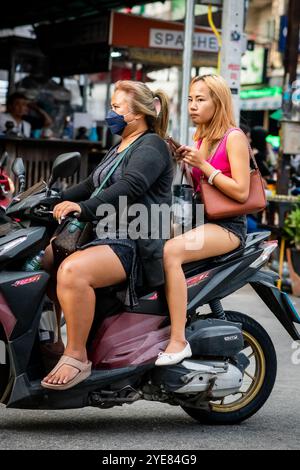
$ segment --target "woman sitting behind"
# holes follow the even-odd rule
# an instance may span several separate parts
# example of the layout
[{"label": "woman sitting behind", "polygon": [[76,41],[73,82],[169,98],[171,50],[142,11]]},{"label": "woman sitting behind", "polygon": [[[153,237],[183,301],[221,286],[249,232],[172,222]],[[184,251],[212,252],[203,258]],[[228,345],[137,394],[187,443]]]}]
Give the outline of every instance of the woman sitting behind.
[{"label": "woman sitting behind", "polygon": [[[204,176],[226,195],[242,203],[248,199],[250,180],[248,142],[243,132],[236,128],[233,111],[231,91],[222,77],[214,75],[204,75],[193,79],[190,86],[189,103],[189,114],[196,128],[195,139],[197,147],[181,146],[177,151],[177,155],[193,168],[192,173],[195,189],[201,193],[200,177]],[[166,281],[166,295],[168,303],[171,321],[171,336],[166,350],[160,354],[155,364],[160,366],[178,363],[191,355],[190,345],[185,338],[185,330],[187,303],[187,287],[182,264],[224,254],[244,245],[246,236],[246,216],[239,216],[210,222],[204,219],[204,223],[192,230],[170,240],[164,246],[164,265]]]},{"label": "woman sitting behind", "polygon": [[[118,215],[120,197],[128,197],[128,211],[133,203],[143,204],[150,218],[152,204],[171,204],[171,187],[173,175],[172,160],[167,146],[164,140],[168,122],[168,101],[163,92],[154,93],[142,82],[121,81],[116,83],[111,105],[106,121],[112,133],[121,135],[120,143],[112,147],[93,173],[83,182],[69,189],[62,194],[63,201],[54,207],[54,217],[59,220],[74,212],[79,213],[79,221],[98,221],[97,209],[108,203],[115,208],[115,215]],[[64,354],[56,366],[42,381],[42,386],[58,390],[62,390],[72,387],[89,376],[91,372],[91,365],[87,357],[86,343],[93,320],[95,308],[95,289],[127,282],[125,302],[132,306],[137,304],[136,285],[146,284],[154,287],[164,283],[163,257],[163,240],[156,231],[153,238],[147,231],[145,238],[131,239],[127,221],[127,234],[123,237],[97,237],[78,251],[69,256],[61,263],[57,272],[57,296],[66,320],[67,332],[67,344]],[[126,148],[127,152],[118,168],[109,179],[101,193],[91,197],[94,190],[100,186],[120,155]],[[52,248],[48,246],[45,262],[50,272],[53,261]],[[151,220],[145,220],[146,226],[152,227]]]}]

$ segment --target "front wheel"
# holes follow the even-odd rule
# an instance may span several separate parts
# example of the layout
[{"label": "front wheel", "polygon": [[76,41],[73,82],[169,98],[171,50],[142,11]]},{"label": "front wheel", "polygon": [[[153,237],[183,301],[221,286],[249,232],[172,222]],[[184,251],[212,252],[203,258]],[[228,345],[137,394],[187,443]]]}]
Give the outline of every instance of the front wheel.
[{"label": "front wheel", "polygon": [[244,339],[244,348],[242,352],[249,358],[250,362],[249,366],[245,369],[244,379],[240,391],[235,394],[218,401],[211,401],[209,405],[210,410],[196,409],[183,406],[184,411],[190,416],[201,423],[208,424],[237,424],[247,419],[256,413],[264,404],[270,395],[272,391],[276,378],[277,368],[277,362],[276,353],[272,342],[268,334],[261,325],[251,318],[239,312],[227,311],[226,316],[227,320],[233,322],[241,323]]}]

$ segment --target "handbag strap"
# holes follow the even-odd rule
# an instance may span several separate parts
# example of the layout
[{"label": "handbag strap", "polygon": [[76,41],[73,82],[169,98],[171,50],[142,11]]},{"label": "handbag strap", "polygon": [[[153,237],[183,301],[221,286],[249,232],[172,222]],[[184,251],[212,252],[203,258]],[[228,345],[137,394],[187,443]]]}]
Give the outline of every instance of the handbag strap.
[{"label": "handbag strap", "polygon": [[250,156],[254,165],[255,169],[259,171],[259,169],[254,155],[252,147],[251,148],[250,144],[248,140],[248,147]]},{"label": "handbag strap", "polygon": [[[251,158],[253,163],[256,170],[258,170],[258,166],[254,155],[252,147],[251,147],[249,142],[247,138],[248,147],[250,158]],[[240,130],[238,131],[244,132],[239,128],[230,128],[225,134],[222,140],[223,141],[231,132],[235,130]]]},{"label": "handbag strap", "polygon": [[128,151],[131,146],[131,143],[126,149],[121,152],[119,157],[106,176],[100,185],[98,189],[97,187],[92,194],[91,197],[93,197],[99,194],[102,190],[104,186],[108,180],[109,179],[120,164],[124,158]]}]

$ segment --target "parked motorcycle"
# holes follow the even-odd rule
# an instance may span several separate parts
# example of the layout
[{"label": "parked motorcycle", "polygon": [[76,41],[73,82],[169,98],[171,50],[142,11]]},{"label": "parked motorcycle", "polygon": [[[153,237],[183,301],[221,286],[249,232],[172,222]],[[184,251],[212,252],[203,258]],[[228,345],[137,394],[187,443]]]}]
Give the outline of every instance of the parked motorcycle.
[{"label": "parked motorcycle", "polygon": [[[92,406],[104,409],[143,400],[155,401],[182,407],[187,414],[201,423],[222,424],[239,423],[256,413],[268,399],[275,383],[277,366],[276,353],[269,335],[257,321],[238,311],[224,311],[221,300],[249,283],[294,340],[300,340],[295,324],[300,324],[300,317],[286,293],[280,291],[275,285],[277,274],[263,268],[278,242],[267,241],[270,233],[262,232],[248,235],[245,248],[217,257],[186,264],[184,268],[188,291],[186,336],[191,346],[193,356],[176,365],[160,367],[154,365],[158,353],[166,347],[170,332],[170,322],[163,286],[151,291],[146,285],[139,293],[139,304],[133,309],[125,309],[115,296],[120,286],[96,290],[95,319],[87,345],[89,357],[93,365],[92,375],[72,389],[56,391],[42,388],[40,383],[46,372],[42,358],[38,330],[45,300],[48,275],[44,270],[30,273],[22,271],[24,260],[46,247],[55,227],[51,213],[60,196],[52,187],[58,177],[69,177],[78,167],[80,156],[72,153],[58,157],[54,163],[50,180],[47,186],[34,191],[30,188],[16,197],[8,207],[7,216],[21,219],[23,226],[0,238],[0,400],[7,408],[32,409],[66,409]],[[14,171],[24,181],[24,170],[20,161],[15,162]],[[204,314],[199,308],[208,305],[208,311]]]}]

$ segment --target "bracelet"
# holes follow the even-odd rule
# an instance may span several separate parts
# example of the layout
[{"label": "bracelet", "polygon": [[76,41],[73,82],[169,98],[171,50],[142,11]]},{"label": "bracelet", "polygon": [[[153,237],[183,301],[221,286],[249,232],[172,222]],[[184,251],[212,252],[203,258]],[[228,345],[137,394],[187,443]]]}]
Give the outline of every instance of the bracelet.
[{"label": "bracelet", "polygon": [[208,179],[208,183],[211,185],[213,185],[213,181],[217,174],[222,173],[222,171],[218,169],[215,169],[211,174]]}]

